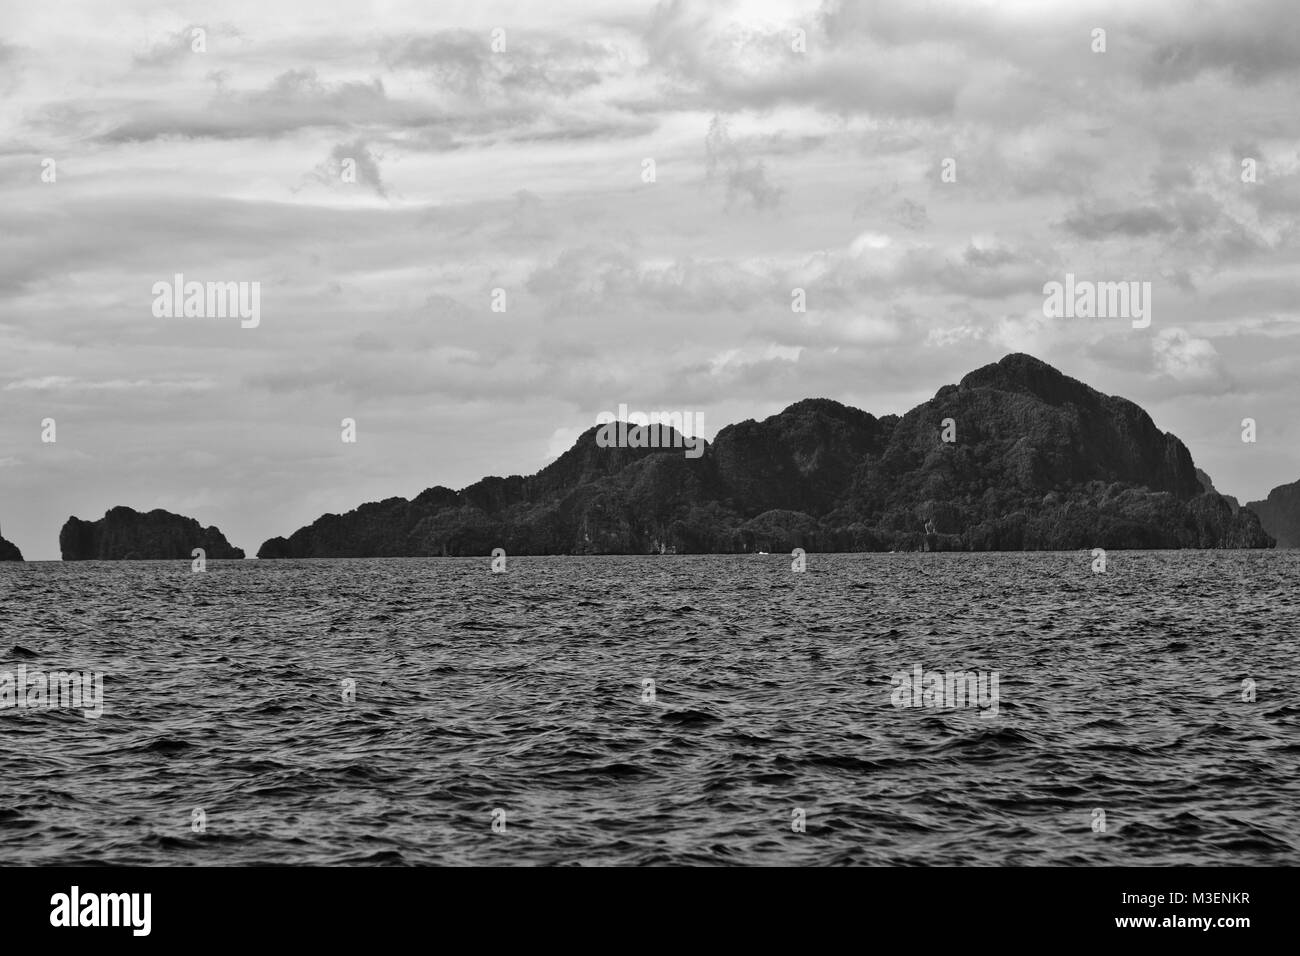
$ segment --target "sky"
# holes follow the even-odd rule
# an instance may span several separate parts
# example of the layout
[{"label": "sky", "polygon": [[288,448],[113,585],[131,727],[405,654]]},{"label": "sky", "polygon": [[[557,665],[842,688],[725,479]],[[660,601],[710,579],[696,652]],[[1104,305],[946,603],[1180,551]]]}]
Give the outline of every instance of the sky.
[{"label": "sky", "polygon": [[[540,469],[608,410],[683,410],[703,418],[703,435],[810,397],[829,397],[877,414],[901,413],[1006,353],[1025,351],[1104,392],[1133,399],[1184,442],[1221,491],[1250,501],[1299,478],[1300,22],[1290,1],[1172,2],[609,2],[88,2],[49,2],[0,6],[0,531],[32,560],[58,559],[58,530],[70,515],[93,520],[115,505],[168,509],[216,526],[252,556],[263,540],[372,500]],[[1044,285],[1070,274],[1084,280],[1151,282],[1151,321],[1044,315]],[[234,317],[157,315],[154,284],[188,281],[259,284],[261,317],[254,328]],[[1240,440],[1245,417],[1256,420],[1257,441]],[[342,419],[356,421],[356,442],[342,441]]]}]

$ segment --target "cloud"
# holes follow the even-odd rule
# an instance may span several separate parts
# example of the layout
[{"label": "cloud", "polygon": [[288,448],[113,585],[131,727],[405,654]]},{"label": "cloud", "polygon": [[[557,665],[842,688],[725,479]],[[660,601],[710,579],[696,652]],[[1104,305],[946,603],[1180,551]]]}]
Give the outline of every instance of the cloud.
[{"label": "cloud", "polygon": [[764,164],[760,161],[748,162],[730,135],[725,120],[715,115],[711,120],[705,140],[707,178],[711,181],[720,181],[725,187],[726,206],[730,208],[737,200],[746,198],[759,210],[775,207],[780,201],[783,190],[769,182]]},{"label": "cloud", "polygon": [[1105,210],[1080,209],[1069,216],[1061,223],[1068,232],[1085,239],[1102,239],[1120,236],[1142,236],[1173,231],[1178,225],[1161,210],[1152,206],[1141,206],[1136,208]]},{"label": "cloud", "polygon": [[265,89],[245,91],[229,90],[222,85],[201,111],[186,105],[144,102],[127,107],[132,117],[95,136],[102,143],[127,143],[146,142],[168,136],[221,139],[273,138],[311,127],[343,128],[385,121],[401,126],[418,124],[418,111],[388,99],[382,80],[375,76],[368,82],[348,81],[331,84],[321,81],[312,67],[283,71]]},{"label": "cloud", "polygon": [[65,393],[84,391],[106,391],[117,392],[138,390],[182,392],[196,392],[207,391],[217,387],[217,383],[210,380],[172,380],[138,379],[81,380],[66,376],[55,375],[9,382],[4,387],[4,391],[57,391]]},{"label": "cloud", "polygon": [[757,264],[684,258],[665,263],[641,261],[630,248],[612,245],[567,248],[551,262],[542,265],[527,278],[526,289],[546,300],[548,313],[580,314],[594,310],[615,310],[631,306],[653,314],[656,310],[709,314],[722,310],[746,310],[758,300],[789,302],[789,287],[774,286],[771,275],[765,276]]},{"label": "cloud", "polygon": [[921,230],[927,227],[930,222],[925,205],[910,199],[903,199],[893,208],[890,220],[906,229],[914,231]]},{"label": "cloud", "polygon": [[387,191],[377,162],[368,143],[359,138],[351,142],[338,144],[332,150],[329,158],[317,166],[310,175],[317,181],[331,188],[344,188],[350,183],[346,176],[351,177],[350,182],[368,187],[381,197],[387,197]]},{"label": "cloud", "polygon": [[138,69],[156,69],[171,66],[192,56],[206,55],[195,50],[194,45],[202,35],[207,51],[214,49],[209,44],[219,40],[239,39],[243,36],[233,25],[221,23],[209,25],[192,23],[173,32],[154,42],[147,51],[134,55],[131,62]]},{"label": "cloud", "polygon": [[1297,27],[1294,4],[1288,0],[1257,0],[1243,4],[1215,0],[1204,4],[1180,5],[1177,19],[1167,16],[1160,18],[1158,35],[1148,24],[1143,32],[1152,46],[1141,70],[1142,80],[1151,85],[1186,83],[1209,71],[1225,71],[1234,81],[1254,86],[1267,80],[1300,71],[1300,31]]},{"label": "cloud", "polygon": [[1155,366],[1159,372],[1182,383],[1227,386],[1226,377],[1219,354],[1212,343],[1205,339],[1195,337],[1182,328],[1172,327],[1159,330],[1152,340],[1152,349]]},{"label": "cloud", "polygon": [[388,67],[414,69],[427,74],[442,90],[483,101],[495,97],[537,94],[568,97],[601,83],[604,71],[617,61],[617,50],[605,45],[583,42],[558,34],[546,35],[503,29],[504,49],[495,50],[492,32],[448,31],[385,41],[380,55]]},{"label": "cloud", "polygon": [[[788,104],[810,104],[837,114],[871,112],[883,115],[937,115],[951,112],[961,85],[961,72],[951,49],[937,45],[901,51],[870,44],[843,44],[836,37],[832,17],[772,23],[725,19],[727,7],[696,6],[679,0],[658,3],[644,27],[643,40],[652,65],[672,81],[666,96],[678,106],[700,109],[707,104],[727,110],[765,109]],[[806,53],[795,48],[795,29],[805,30]]]}]

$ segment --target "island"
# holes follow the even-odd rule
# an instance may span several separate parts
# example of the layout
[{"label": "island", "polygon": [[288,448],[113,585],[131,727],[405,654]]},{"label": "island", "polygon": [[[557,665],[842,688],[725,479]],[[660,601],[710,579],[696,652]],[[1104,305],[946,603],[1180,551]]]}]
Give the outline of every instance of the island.
[{"label": "island", "polygon": [[698,457],[683,454],[681,435],[657,435],[632,447],[602,447],[594,425],[564,454],[533,476],[487,477],[459,491],[436,485],[410,499],[395,497],[362,505],[345,515],[327,514],[287,536],[270,538],[258,551],[259,559],[484,555],[499,547],[511,554],[737,553],[807,551],[1163,549],[1180,548],[1267,548],[1275,545],[1254,512],[1206,487],[1185,445],[1130,400],[1101,393],[1031,356],[1018,352],[966,375],[905,414],[879,417],[826,398],[800,400],[774,416],[726,426]]},{"label": "island", "polygon": [[144,513],[119,505],[110,509],[103,518],[91,522],[71,516],[60,530],[59,541],[63,560],[157,560],[190,559],[195,548],[203,549],[206,559],[243,559],[244,551],[231,545],[216,527],[203,528],[195,519],[157,509]]}]

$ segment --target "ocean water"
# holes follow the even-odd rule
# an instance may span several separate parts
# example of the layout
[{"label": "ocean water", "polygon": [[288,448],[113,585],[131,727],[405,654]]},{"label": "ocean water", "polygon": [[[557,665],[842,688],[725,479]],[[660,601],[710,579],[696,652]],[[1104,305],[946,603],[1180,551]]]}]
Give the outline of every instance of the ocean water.
[{"label": "ocean water", "polygon": [[[8,864],[975,864],[1300,864],[1299,552],[1110,552],[1104,575],[1085,553],[808,555],[806,572],[792,572],[790,556],[509,557],[505,574],[490,573],[490,558],[212,562],[199,574],[186,561],[0,564],[0,672],[100,671],[105,677],[102,717],[67,708],[0,709],[0,858]],[[897,707],[894,675],[917,669],[997,673],[998,706]]]}]

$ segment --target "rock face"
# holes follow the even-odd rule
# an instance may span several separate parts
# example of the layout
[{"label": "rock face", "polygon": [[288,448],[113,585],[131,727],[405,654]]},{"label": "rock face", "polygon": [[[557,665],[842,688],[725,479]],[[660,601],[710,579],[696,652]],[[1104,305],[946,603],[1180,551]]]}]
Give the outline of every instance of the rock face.
[{"label": "rock face", "polygon": [[17,546],[0,536],[0,561],[24,561],[23,557]]},{"label": "rock face", "polygon": [[1277,539],[1277,546],[1283,548],[1300,548],[1300,480],[1293,483],[1277,487],[1270,492],[1266,500],[1246,503],[1245,508],[1257,515],[1265,531]]},{"label": "rock face", "polygon": [[[1208,474],[1198,467],[1195,471],[1203,491],[1210,493],[1221,494],[1215,487],[1212,480]],[[1225,495],[1221,495],[1231,506],[1235,512],[1241,507],[1237,499],[1233,496]]]},{"label": "rock face", "polygon": [[[700,458],[690,459],[654,425],[659,447],[599,448],[593,427],[565,454],[532,477],[487,478],[459,492],[438,486],[410,500],[395,498],[365,505],[345,515],[328,514],[286,538],[271,538],[259,550],[258,558],[485,555],[498,546],[513,554],[677,553],[908,550],[1025,550],[1103,548],[1253,548],[1273,546],[1254,514],[1203,488],[1189,453],[1175,436],[1161,432],[1142,409],[1125,399],[1105,396],[1028,355],[1015,354],[969,374],[905,415],[880,417],[822,398],[802,401],[761,422],[747,421],[724,428]],[[944,442],[945,419],[951,419],[956,441]]]},{"label": "rock face", "polygon": [[232,547],[216,527],[203,528],[194,519],[157,509],[144,514],[120,505],[110,509],[102,519],[92,522],[70,517],[61,530],[59,538],[63,560],[141,560],[190,559],[194,548],[203,548],[207,559],[245,558],[242,549]]}]

